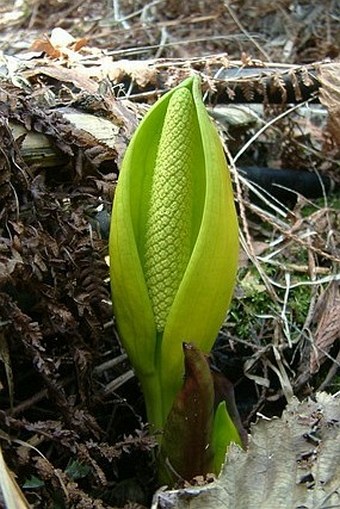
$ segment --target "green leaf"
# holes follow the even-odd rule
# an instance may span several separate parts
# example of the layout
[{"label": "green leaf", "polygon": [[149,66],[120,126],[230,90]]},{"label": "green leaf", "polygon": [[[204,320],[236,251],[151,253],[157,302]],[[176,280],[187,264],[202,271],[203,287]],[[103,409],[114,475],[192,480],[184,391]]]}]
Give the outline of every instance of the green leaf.
[{"label": "green leaf", "polygon": [[214,466],[213,471],[218,474],[220,471],[226,455],[227,448],[232,442],[242,446],[241,438],[227,410],[225,400],[219,404],[215,413],[212,437],[212,446],[214,453]]},{"label": "green leaf", "polygon": [[23,488],[28,489],[36,489],[45,486],[45,482],[41,479],[33,475],[28,478],[23,485]]},{"label": "green leaf", "polygon": [[66,474],[73,480],[75,480],[83,478],[87,476],[91,471],[91,470],[90,466],[82,463],[77,460],[70,460],[65,470]]}]

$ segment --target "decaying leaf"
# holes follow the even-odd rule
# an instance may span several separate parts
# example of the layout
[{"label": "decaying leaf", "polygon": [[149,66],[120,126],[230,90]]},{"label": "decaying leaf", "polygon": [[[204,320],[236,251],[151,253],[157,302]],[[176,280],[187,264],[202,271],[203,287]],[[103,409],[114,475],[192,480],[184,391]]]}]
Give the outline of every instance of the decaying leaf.
[{"label": "decaying leaf", "polygon": [[0,365],[3,364],[6,376],[6,379],[8,387],[8,391],[11,409],[13,407],[14,389],[14,385],[13,374],[10,355],[9,349],[8,342],[3,332],[0,332]]},{"label": "decaying leaf", "polygon": [[284,412],[281,418],[261,419],[252,427],[249,448],[247,453],[234,445],[230,447],[224,467],[220,476],[216,481],[205,486],[196,486],[180,490],[160,491],[155,495],[152,509],[232,509],[294,509],[298,508],[323,509],[340,506],[340,394],[332,396],[325,393],[317,393],[315,401],[310,399],[303,402],[293,399]]},{"label": "decaying leaf", "polygon": [[310,360],[310,373],[316,373],[319,369],[320,365],[326,357],[326,353],[328,352],[335,342],[340,340],[340,289],[338,283],[333,281],[321,296],[314,314],[314,321],[318,324],[314,336],[314,344],[315,348],[312,352]]}]

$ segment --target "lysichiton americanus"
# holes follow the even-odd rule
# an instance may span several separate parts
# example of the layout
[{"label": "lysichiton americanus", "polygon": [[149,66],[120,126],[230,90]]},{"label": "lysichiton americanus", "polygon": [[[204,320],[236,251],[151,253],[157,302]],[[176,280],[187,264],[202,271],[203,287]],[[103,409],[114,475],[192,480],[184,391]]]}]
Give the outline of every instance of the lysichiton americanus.
[{"label": "lysichiton americanus", "polygon": [[165,95],[150,109],[133,136],[123,160],[114,200],[110,236],[110,265],[113,305],[119,335],[141,384],[145,398],[148,420],[155,430],[162,428],[182,384],[184,371],[183,341],[189,341],[205,354],[210,351],[226,314],[234,287],[238,253],[238,229],[230,178],[219,136],[207,113],[201,97],[199,77],[191,77]]}]

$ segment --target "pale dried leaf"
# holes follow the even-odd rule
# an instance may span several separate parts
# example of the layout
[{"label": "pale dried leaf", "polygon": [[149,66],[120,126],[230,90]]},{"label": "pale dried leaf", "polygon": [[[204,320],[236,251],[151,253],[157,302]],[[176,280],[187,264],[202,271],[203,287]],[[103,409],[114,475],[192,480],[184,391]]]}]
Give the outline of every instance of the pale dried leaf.
[{"label": "pale dried leaf", "polygon": [[87,132],[111,148],[114,149],[116,145],[119,131],[119,127],[117,126],[109,120],[90,114],[68,109],[62,115],[78,128]]},{"label": "pale dried leaf", "polygon": [[179,490],[167,491],[160,491],[155,495],[152,509],[274,509],[294,509],[301,507],[312,509],[325,509],[329,507],[340,507],[340,394],[332,396],[325,393],[318,393],[315,401],[310,400],[300,403],[297,399],[293,399],[280,418],[269,420],[262,419],[252,427],[249,449],[245,452],[234,445],[229,450],[227,459],[220,477],[214,482],[205,486],[195,486]]},{"label": "pale dried leaf", "polygon": [[319,66],[319,78],[321,83],[320,94],[320,101],[328,110],[329,114],[328,129],[337,145],[340,146],[340,63],[336,62]]},{"label": "pale dried leaf", "polygon": [[105,72],[105,74],[113,81],[117,83],[128,76],[138,85],[142,88],[149,84],[155,83],[157,71],[153,66],[153,61],[136,61],[122,60],[115,62],[109,59],[102,59],[100,67],[94,69],[96,74]]},{"label": "pale dried leaf", "polygon": [[96,94],[98,90],[98,85],[95,81],[88,78],[87,74],[84,70],[80,69],[73,69],[67,68],[61,65],[56,64],[48,66],[40,67],[35,67],[34,69],[25,71],[23,74],[28,78],[42,74],[52,78],[58,81],[63,82],[71,83],[75,86],[81,90],[89,93]]},{"label": "pale dried leaf", "polygon": [[51,44],[55,47],[61,48],[61,49],[65,48],[69,46],[73,43],[75,42],[75,38],[68,32],[60,27],[55,27],[57,28],[52,29],[50,39]]}]

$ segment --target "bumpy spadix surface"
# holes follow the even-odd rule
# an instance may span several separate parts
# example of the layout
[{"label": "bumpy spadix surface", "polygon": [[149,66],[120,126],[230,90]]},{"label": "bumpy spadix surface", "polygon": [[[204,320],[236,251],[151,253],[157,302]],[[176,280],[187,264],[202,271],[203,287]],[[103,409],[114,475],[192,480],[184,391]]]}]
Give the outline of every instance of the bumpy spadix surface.
[{"label": "bumpy spadix surface", "polygon": [[164,121],[164,126],[158,147],[154,174],[152,182],[150,202],[145,235],[145,279],[151,301],[158,332],[162,332],[170,309],[187,266],[191,251],[192,193],[192,183],[193,127],[194,107],[191,94],[188,89],[183,88],[176,91],[170,99]]}]

